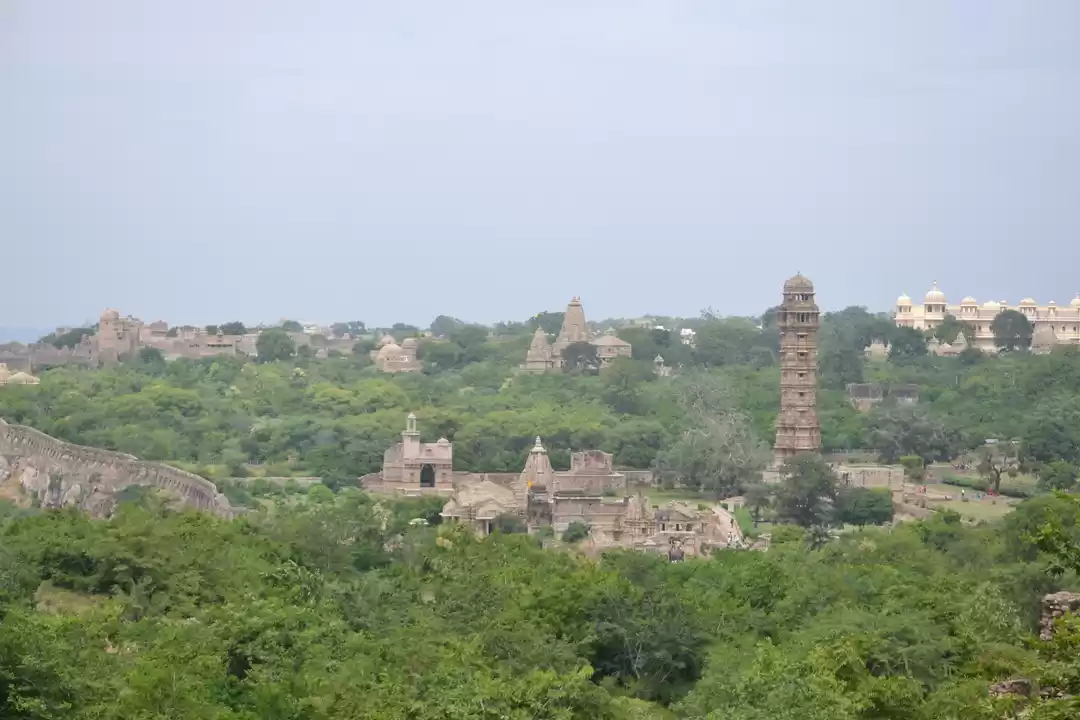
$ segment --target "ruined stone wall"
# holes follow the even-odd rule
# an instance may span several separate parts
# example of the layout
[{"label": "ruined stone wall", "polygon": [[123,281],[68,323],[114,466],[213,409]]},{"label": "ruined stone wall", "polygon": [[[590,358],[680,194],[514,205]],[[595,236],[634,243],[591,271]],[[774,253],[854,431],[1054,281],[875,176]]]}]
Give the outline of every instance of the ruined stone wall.
[{"label": "ruined stone wall", "polygon": [[229,503],[211,482],[201,477],[161,463],[142,461],[130,455],[67,443],[25,426],[9,424],[0,419],[0,487],[19,490],[23,496],[35,497],[43,507],[78,506],[98,516],[107,515],[114,508],[117,493],[132,485],[159,488],[187,505],[226,517],[235,514]]}]

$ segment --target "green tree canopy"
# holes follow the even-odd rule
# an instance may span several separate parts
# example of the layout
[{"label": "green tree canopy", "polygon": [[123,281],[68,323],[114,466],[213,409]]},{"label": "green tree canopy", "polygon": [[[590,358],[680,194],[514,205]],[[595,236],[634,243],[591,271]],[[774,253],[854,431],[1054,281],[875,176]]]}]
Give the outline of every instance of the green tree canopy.
[{"label": "green tree canopy", "polygon": [[271,362],[290,359],[296,352],[296,346],[285,330],[272,328],[262,331],[259,335],[256,342],[256,348],[260,362]]},{"label": "green tree canopy", "polygon": [[1026,349],[1030,347],[1033,335],[1033,328],[1029,320],[1021,313],[1015,310],[1009,309],[1001,312],[996,315],[991,324],[995,344],[999,349],[1007,351],[1019,349]]},{"label": "green tree canopy", "polygon": [[783,479],[776,492],[775,506],[779,516],[792,523],[805,527],[830,525],[836,521],[836,502],[838,495],[838,478],[821,456],[815,453],[803,453],[793,457],[782,468]]}]

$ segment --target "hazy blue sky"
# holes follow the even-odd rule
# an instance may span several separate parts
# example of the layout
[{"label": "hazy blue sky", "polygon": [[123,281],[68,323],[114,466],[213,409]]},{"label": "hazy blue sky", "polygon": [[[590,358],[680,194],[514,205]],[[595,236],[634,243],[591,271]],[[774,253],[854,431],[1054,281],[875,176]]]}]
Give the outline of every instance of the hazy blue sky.
[{"label": "hazy blue sky", "polygon": [[439,312],[487,322],[558,308],[579,293],[590,317],[696,313],[706,305],[731,314],[754,314],[777,301],[783,279],[799,269],[814,280],[825,309],[858,303],[885,310],[902,290],[920,298],[936,277],[951,298],[1067,300],[1080,289],[1080,4],[1075,0],[719,1],[634,0],[275,1],[5,0],[0,2],[0,231],[4,272],[0,325],[48,325],[94,318],[105,305],[152,320],[199,323],[280,318],[426,323]]}]

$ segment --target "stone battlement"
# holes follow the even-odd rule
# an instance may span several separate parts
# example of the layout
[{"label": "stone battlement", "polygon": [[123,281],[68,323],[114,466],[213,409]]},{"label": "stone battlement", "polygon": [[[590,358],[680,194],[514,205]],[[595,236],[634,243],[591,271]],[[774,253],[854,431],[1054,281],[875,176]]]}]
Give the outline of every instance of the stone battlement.
[{"label": "stone battlement", "polygon": [[180,499],[182,503],[225,517],[233,517],[233,509],[214,484],[204,478],[165,464],[140,460],[127,454],[68,443],[26,426],[10,424],[0,419],[0,486],[9,486],[14,479],[23,493],[37,498],[44,507],[78,506],[96,515],[107,515],[115,503],[115,494],[132,485],[159,488]]}]

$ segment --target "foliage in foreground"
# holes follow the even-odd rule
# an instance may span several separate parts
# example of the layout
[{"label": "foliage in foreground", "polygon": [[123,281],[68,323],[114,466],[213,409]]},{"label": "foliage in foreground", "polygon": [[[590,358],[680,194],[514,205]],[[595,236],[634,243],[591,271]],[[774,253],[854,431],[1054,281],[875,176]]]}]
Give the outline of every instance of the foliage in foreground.
[{"label": "foliage in foreground", "polygon": [[[950,516],[885,531],[859,531],[814,551],[801,542],[781,543],[768,552],[724,552],[709,560],[672,564],[644,554],[612,553],[596,563],[575,554],[542,550],[530,536],[498,533],[482,542],[452,527],[417,527],[409,522],[431,510],[414,502],[380,503],[348,489],[337,496],[321,493],[230,522],[203,515],[127,505],[110,521],[95,521],[75,512],[0,513],[0,718],[139,719],[211,718],[325,720],[351,718],[801,718],[1005,718],[1013,701],[988,697],[990,682],[1019,674],[1070,692],[1080,691],[1077,631],[1064,626],[1055,642],[1042,645],[1030,633],[1039,596],[1057,586],[1035,536],[1076,544],[1076,508],[1069,500],[1047,495],[1024,504],[1001,526],[964,527]],[[1065,701],[1037,701],[1035,718],[1067,717]]]}]

